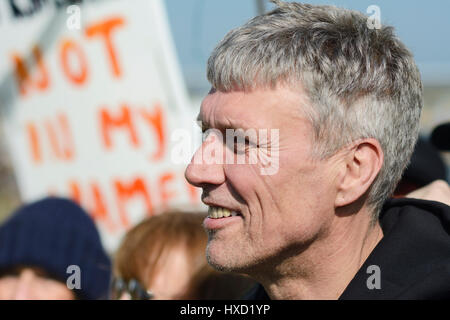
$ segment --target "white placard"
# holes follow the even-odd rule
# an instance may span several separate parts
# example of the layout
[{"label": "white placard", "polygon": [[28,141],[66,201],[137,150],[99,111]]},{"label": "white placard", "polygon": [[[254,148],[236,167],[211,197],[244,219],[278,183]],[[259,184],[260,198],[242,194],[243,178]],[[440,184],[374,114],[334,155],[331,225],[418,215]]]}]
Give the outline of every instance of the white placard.
[{"label": "white placard", "polygon": [[115,249],[125,231],[144,217],[162,208],[170,206],[184,207],[199,206],[199,192],[187,184],[184,177],[185,164],[173,164],[170,152],[171,147],[170,134],[174,129],[191,127],[191,117],[184,87],[172,44],[165,11],[160,0],[111,0],[107,1],[83,1],[77,6],[57,8],[56,1],[47,1],[38,8],[22,7],[22,17],[4,0],[0,5],[0,99],[3,123],[14,164],[21,194],[24,201],[32,201],[49,194],[66,196],[78,201],[92,214],[98,226],[107,249],[111,252]]}]

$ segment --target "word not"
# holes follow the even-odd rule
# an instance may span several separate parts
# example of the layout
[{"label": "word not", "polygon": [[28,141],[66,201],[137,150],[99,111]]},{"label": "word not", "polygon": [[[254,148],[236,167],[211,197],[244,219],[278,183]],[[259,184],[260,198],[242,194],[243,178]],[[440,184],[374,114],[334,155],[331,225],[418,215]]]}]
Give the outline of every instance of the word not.
[{"label": "word not", "polygon": [[370,290],[377,289],[381,289],[381,271],[379,266],[375,265],[369,265],[367,269],[366,273],[372,275],[367,279],[366,284],[368,289]]},{"label": "word not", "polygon": [[76,289],[81,289],[81,268],[77,265],[69,265],[66,270],[67,275],[68,274],[72,274],[67,278],[66,284],[67,288],[71,290]]},{"label": "word not", "polygon": [[[25,97],[31,89],[43,92],[47,91],[51,85],[51,80],[47,65],[44,59],[41,48],[35,44],[31,53],[35,63],[34,74],[31,73],[23,56],[15,52],[12,56],[17,83],[20,96]],[[65,79],[74,86],[84,86],[89,78],[89,70],[88,61],[84,52],[80,44],[73,39],[67,37],[60,40],[57,46],[58,53],[61,69]],[[122,74],[121,64],[119,63],[118,54],[113,41],[113,33],[125,24],[125,18],[118,16],[105,19],[91,24],[85,28],[84,36],[88,39],[99,39],[103,44],[105,49],[106,59],[109,63],[112,75],[116,78],[120,78]]]}]

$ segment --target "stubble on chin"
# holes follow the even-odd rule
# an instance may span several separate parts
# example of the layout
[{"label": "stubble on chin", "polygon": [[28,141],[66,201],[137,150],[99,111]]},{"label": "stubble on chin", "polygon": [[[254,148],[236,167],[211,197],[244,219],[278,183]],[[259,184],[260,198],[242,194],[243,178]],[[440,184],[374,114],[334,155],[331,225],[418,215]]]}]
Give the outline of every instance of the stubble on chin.
[{"label": "stubble on chin", "polygon": [[206,258],[208,263],[215,269],[222,272],[226,272],[243,274],[250,275],[255,265],[254,261],[244,252],[248,251],[242,247],[233,247],[233,244],[221,243],[223,239],[220,240],[216,238],[209,238],[206,250]]}]

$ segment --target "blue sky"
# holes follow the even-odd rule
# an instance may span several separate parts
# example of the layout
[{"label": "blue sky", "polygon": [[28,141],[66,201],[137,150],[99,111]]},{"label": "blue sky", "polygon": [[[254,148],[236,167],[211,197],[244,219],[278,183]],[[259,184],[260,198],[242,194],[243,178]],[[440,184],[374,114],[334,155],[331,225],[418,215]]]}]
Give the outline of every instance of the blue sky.
[{"label": "blue sky", "polygon": [[[382,22],[392,25],[396,28],[398,35],[414,54],[426,85],[450,85],[450,0],[430,0],[426,1],[416,0],[343,0],[325,1],[311,0],[306,2],[314,4],[330,4],[346,8],[358,10],[365,13],[370,4],[380,6]],[[240,25],[258,13],[255,0],[165,0],[170,23],[178,55],[188,87],[199,91],[206,90],[205,67],[207,58],[217,42],[232,28]],[[268,9],[273,5],[267,4]]]}]

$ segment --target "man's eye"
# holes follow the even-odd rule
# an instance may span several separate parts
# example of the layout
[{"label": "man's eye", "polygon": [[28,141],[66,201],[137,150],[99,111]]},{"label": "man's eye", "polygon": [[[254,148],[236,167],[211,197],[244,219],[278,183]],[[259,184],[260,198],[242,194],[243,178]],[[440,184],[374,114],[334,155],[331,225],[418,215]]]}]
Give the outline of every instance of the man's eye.
[{"label": "man's eye", "polygon": [[238,138],[236,137],[234,141],[234,152],[238,154],[242,154],[246,152],[249,148],[251,146],[251,142],[246,138],[244,139]]},{"label": "man's eye", "polygon": [[204,142],[208,137],[211,134],[211,130],[208,130],[208,128],[202,128],[202,142]]}]

